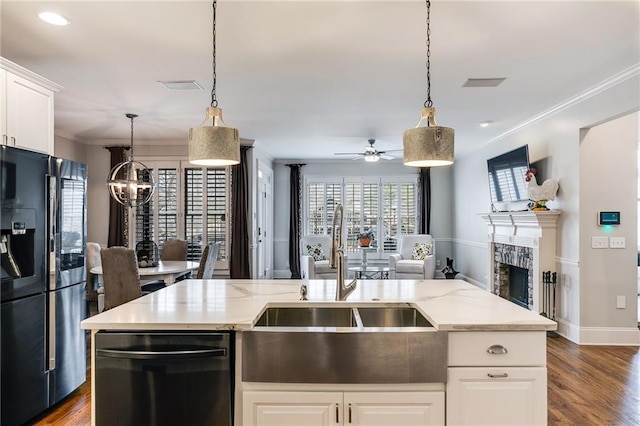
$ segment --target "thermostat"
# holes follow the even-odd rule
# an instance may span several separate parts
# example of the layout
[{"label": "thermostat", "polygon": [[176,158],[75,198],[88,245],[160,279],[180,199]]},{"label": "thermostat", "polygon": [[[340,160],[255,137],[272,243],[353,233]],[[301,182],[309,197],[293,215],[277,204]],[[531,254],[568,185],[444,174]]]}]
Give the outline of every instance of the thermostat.
[{"label": "thermostat", "polygon": [[620,225],[620,211],[602,211],[598,213],[598,226],[616,225]]}]

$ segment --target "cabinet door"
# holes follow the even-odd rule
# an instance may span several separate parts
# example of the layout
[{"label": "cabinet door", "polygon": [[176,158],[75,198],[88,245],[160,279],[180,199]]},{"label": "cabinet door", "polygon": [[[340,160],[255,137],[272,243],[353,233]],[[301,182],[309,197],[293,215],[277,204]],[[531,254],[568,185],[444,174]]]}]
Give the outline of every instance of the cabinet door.
[{"label": "cabinet door", "polygon": [[6,128],[6,121],[7,93],[6,89],[7,75],[7,71],[3,69],[0,69],[0,134],[2,138],[2,144],[6,146],[9,142]]},{"label": "cabinet door", "polygon": [[545,367],[508,368],[492,367],[470,367],[466,368],[448,368],[447,399],[447,425],[472,425],[476,426],[485,425],[497,426],[534,425],[547,425],[547,372]]},{"label": "cabinet door", "polygon": [[445,401],[444,392],[349,392],[344,394],[345,425],[374,426],[402,425],[406,426],[445,425]]},{"label": "cabinet door", "polygon": [[243,393],[243,425],[248,426],[334,426],[342,423],[342,414],[340,409],[342,402],[342,392],[281,392],[259,391],[248,391]]},{"label": "cabinet door", "polygon": [[9,145],[44,153],[53,154],[54,138],[54,103],[53,92],[14,74],[6,71],[6,133]]}]

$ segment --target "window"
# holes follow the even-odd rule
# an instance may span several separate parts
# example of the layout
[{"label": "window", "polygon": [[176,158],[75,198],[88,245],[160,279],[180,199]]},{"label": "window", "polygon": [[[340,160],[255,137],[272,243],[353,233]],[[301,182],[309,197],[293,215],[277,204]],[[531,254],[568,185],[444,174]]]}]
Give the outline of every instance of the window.
[{"label": "window", "polygon": [[214,241],[221,243],[217,262],[223,262],[216,267],[223,269],[228,268],[229,225],[228,220],[229,184],[230,172],[224,168],[205,168],[195,167],[187,162],[143,161],[153,174],[156,184],[156,190],[150,202],[134,209],[130,222],[132,226],[131,235],[135,235],[135,241],[131,242],[134,247],[137,242],[147,239],[155,242],[161,250],[162,242],[171,238],[186,239],[188,246],[187,260],[199,261],[204,245]]},{"label": "window", "polygon": [[418,217],[417,196],[418,187],[417,176],[373,178],[348,177],[333,179],[320,176],[305,176],[305,186],[303,220],[303,232],[308,235],[331,234],[332,215],[336,203],[341,203],[344,210],[343,231],[346,253],[359,253],[357,234],[366,230],[374,230],[373,246],[378,248],[378,253],[388,253],[397,251],[397,237],[403,234],[414,234],[417,230]]}]

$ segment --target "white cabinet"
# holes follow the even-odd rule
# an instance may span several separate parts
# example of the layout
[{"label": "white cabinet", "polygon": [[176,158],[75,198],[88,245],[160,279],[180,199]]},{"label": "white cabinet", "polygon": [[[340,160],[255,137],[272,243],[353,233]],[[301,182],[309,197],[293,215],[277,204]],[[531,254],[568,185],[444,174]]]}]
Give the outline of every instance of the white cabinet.
[{"label": "white cabinet", "polygon": [[444,392],[349,392],[344,394],[345,425],[380,426],[397,425],[410,426],[433,425],[444,425],[445,415],[444,411],[445,403]]},{"label": "white cabinet", "polygon": [[[2,144],[30,150],[52,154],[54,153],[54,90],[60,90],[58,86],[0,57],[0,65],[5,68],[0,68],[0,123],[2,138]],[[18,75],[18,71],[23,74],[30,78]],[[16,72],[9,71],[14,68]]]},{"label": "white cabinet", "polygon": [[447,425],[496,425],[547,425],[547,380],[546,357],[546,331],[537,332],[469,332],[449,333],[449,363],[447,385]]},{"label": "white cabinet", "polygon": [[364,426],[401,425],[405,426],[444,425],[444,392],[339,392],[245,391],[243,395],[243,425],[248,426],[294,426],[360,425]]},{"label": "white cabinet", "polygon": [[476,367],[463,367],[459,368],[449,368],[447,390],[447,425],[485,425],[490,426],[545,425],[547,420],[546,401],[546,368],[540,367],[514,368]]}]

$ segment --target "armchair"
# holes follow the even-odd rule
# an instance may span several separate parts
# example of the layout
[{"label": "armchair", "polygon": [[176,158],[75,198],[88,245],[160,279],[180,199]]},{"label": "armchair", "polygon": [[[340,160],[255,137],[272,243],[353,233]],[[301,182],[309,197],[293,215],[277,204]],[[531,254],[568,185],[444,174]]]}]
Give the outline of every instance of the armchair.
[{"label": "armchair", "polygon": [[[300,241],[300,257],[301,279],[336,279],[336,269],[329,268],[329,256],[331,248],[331,235],[311,235],[309,236],[303,236]],[[344,259],[345,267],[348,263],[346,255]],[[312,247],[310,250],[307,246]]]},{"label": "armchair", "polygon": [[[389,259],[390,269],[395,271],[395,279],[434,279],[436,262],[435,253],[435,246],[432,235],[422,234],[416,235],[405,235],[399,238],[399,253],[390,255]],[[414,249],[418,250],[423,247],[415,247],[421,244],[431,245],[431,250],[429,255],[424,256],[424,259],[420,260],[413,255]]]}]

